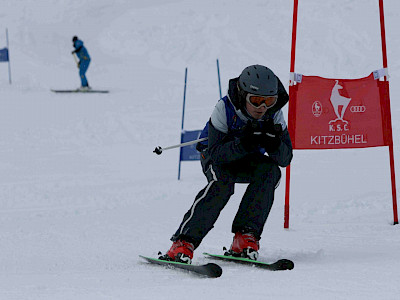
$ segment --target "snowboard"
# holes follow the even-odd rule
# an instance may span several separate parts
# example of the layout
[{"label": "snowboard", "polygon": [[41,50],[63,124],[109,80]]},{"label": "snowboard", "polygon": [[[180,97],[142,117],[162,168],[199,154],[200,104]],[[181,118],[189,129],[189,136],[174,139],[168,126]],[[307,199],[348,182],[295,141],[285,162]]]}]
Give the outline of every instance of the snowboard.
[{"label": "snowboard", "polygon": [[152,264],[164,266],[169,268],[181,270],[185,270],[191,273],[202,276],[210,278],[219,278],[222,274],[222,268],[218,265],[214,263],[210,263],[202,265],[195,265],[171,261],[162,260],[155,258],[138,255],[143,259]]},{"label": "snowboard", "polygon": [[245,264],[273,271],[284,270],[290,270],[294,268],[294,264],[291,260],[285,259],[281,259],[273,263],[268,263],[256,260],[253,260],[245,258],[226,255],[221,255],[206,253],[202,253],[206,256],[213,259],[221,260],[238,263]]},{"label": "snowboard", "polygon": [[51,89],[52,92],[59,93],[109,93],[109,91],[107,90],[96,90],[92,89],[90,90],[86,90],[84,91],[79,89],[65,90],[55,90]]}]

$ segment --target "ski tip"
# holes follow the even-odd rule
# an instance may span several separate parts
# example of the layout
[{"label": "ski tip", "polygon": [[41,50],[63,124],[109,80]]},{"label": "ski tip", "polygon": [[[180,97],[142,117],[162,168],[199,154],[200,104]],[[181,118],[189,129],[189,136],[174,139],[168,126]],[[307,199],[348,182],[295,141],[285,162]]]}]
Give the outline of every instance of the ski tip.
[{"label": "ski tip", "polygon": [[205,265],[209,270],[209,277],[217,278],[221,276],[223,272],[222,268],[218,265],[214,263],[209,263]]},{"label": "ski tip", "polygon": [[292,270],[294,267],[294,262],[290,260],[286,259],[282,259],[278,261],[275,263],[279,264],[280,270]]},{"label": "ski tip", "polygon": [[203,265],[195,265],[178,262],[172,261],[168,261],[155,258],[148,257],[141,255],[138,256],[142,258],[150,263],[169,267],[188,271],[198,275],[210,278],[219,278],[222,274],[222,268],[218,265],[214,263],[210,263]]},{"label": "ski tip", "polygon": [[143,259],[148,261],[149,260],[152,258],[144,256],[143,255],[139,255],[139,257]]}]

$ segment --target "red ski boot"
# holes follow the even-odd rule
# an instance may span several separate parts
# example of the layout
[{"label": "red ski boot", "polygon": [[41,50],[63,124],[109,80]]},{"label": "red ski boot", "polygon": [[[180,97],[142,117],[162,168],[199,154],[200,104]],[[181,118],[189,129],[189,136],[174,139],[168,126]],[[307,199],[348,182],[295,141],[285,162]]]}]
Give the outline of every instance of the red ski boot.
[{"label": "red ski boot", "polygon": [[187,242],[183,240],[178,240],[172,243],[172,245],[168,252],[164,255],[159,257],[159,259],[180,262],[190,264],[193,257],[194,245],[191,243]]},{"label": "red ski boot", "polygon": [[257,260],[258,256],[259,244],[259,242],[253,234],[249,233],[236,232],[231,247],[228,254],[235,256],[242,257],[254,260]]}]

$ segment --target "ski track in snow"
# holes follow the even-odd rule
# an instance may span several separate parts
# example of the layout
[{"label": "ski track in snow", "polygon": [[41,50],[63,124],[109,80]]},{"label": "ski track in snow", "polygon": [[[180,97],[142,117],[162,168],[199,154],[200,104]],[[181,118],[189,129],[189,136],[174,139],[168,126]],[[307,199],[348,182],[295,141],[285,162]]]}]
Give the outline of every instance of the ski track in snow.
[{"label": "ski track in snow", "polygon": [[[141,260],[138,255],[157,256],[158,251],[167,251],[171,244],[169,240],[197,193],[206,183],[198,162],[182,162],[182,181],[177,181],[178,150],[170,150],[157,157],[152,151],[157,146],[165,147],[179,143],[184,76],[184,68],[188,67],[185,121],[185,130],[203,128],[219,96],[215,59],[220,59],[222,89],[226,91],[228,79],[236,77],[246,65],[258,63],[270,66],[288,87],[293,1],[202,1],[154,0],[142,2],[93,0],[79,1],[17,1],[5,0],[0,13],[0,48],[6,45],[2,29],[8,26],[13,85],[7,83],[7,63],[0,66],[0,299],[174,299],[181,297],[202,299],[399,299],[400,241],[399,227],[390,225],[393,221],[388,152],[386,148],[331,151],[296,151],[292,165],[290,230],[283,229],[284,184],[285,172],[261,240],[260,260],[271,262],[281,258],[293,259],[296,267],[291,271],[273,272],[222,262],[223,276],[217,279],[204,279],[187,273],[149,265]],[[300,1],[296,63],[296,72],[335,78],[362,78],[382,66],[378,9],[378,0],[363,0],[361,4],[346,0]],[[398,13],[400,6],[396,0],[386,0],[385,7],[395,160],[398,175],[400,112],[399,63],[396,49],[400,48]],[[195,253],[194,264],[212,261],[202,256],[203,252],[222,253],[222,246],[229,247],[232,240],[230,227],[245,186],[237,184],[236,191],[212,230]],[[78,72],[70,55],[73,34],[81,37],[93,58],[87,76],[93,88],[110,89],[110,95],[60,95],[49,92],[51,88],[76,88],[79,84]]]}]

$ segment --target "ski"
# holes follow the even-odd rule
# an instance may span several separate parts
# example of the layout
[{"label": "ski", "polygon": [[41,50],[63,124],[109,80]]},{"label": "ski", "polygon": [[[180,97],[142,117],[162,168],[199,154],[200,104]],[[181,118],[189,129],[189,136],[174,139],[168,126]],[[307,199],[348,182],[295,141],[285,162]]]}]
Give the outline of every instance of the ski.
[{"label": "ski", "polygon": [[247,258],[237,257],[225,255],[215,255],[217,254],[202,253],[206,256],[210,258],[232,262],[250,265],[260,268],[261,268],[273,271],[284,270],[290,270],[294,268],[294,264],[291,260],[285,259],[281,259],[273,263],[268,263],[260,261],[248,259]]},{"label": "ski", "polygon": [[222,268],[218,265],[214,263],[210,263],[203,265],[195,265],[177,262],[171,261],[162,260],[155,258],[148,257],[140,255],[139,256],[148,262],[154,264],[163,266],[174,269],[185,270],[191,273],[211,278],[219,278],[222,274]]},{"label": "ski", "polygon": [[107,90],[82,90],[78,89],[70,90],[55,90],[51,89],[52,92],[59,93],[109,93],[109,91]]}]

